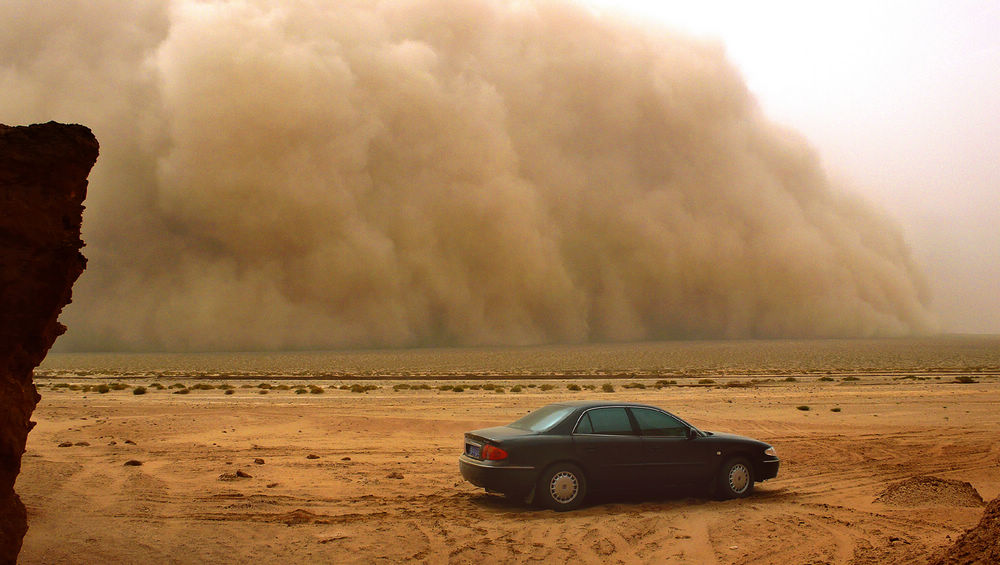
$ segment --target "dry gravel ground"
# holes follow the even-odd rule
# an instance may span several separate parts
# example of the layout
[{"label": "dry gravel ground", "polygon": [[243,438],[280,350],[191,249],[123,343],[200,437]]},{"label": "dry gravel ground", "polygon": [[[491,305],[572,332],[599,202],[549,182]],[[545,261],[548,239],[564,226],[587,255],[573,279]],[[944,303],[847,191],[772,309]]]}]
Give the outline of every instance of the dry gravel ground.
[{"label": "dry gravel ground", "polygon": [[[44,388],[16,487],[29,510],[29,528],[20,563],[396,563],[400,562],[767,563],[924,563],[980,520],[984,507],[947,485],[968,482],[987,502],[1000,495],[1000,381],[990,376],[975,384],[948,384],[949,378],[916,382],[874,376],[855,382],[775,382],[749,388],[674,387],[634,390],[569,392],[561,380],[552,391],[497,394],[486,391],[393,391],[389,382],[363,395],[334,389],[320,395],[241,389],[226,397],[221,390],[195,390],[185,396],[154,390],[138,397],[125,390],[102,394]],[[561,514],[488,495],[461,480],[456,466],[464,431],[507,422],[539,406],[562,399],[595,397],[646,402],[667,408],[705,429],[743,433],[775,444],[783,461],[779,478],[760,484],[754,496],[745,500],[716,501],[680,493],[651,500],[625,496],[604,497],[578,511]],[[905,506],[878,497],[901,483],[906,485]],[[946,481],[903,481],[915,477],[932,477]],[[934,485],[921,495],[921,482]]]}]

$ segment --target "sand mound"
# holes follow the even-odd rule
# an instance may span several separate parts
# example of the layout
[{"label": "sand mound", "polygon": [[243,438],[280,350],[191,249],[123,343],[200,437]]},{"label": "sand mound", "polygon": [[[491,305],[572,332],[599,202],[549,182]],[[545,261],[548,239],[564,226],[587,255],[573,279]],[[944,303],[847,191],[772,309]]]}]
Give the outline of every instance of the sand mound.
[{"label": "sand mound", "polygon": [[982,497],[970,483],[962,481],[945,479],[929,476],[917,476],[889,486],[876,497],[875,502],[896,506],[923,506],[927,505],[970,506],[980,506],[984,504]]},{"label": "sand mound", "polygon": [[996,498],[988,505],[979,524],[966,532],[957,540],[955,544],[946,550],[932,564],[937,565],[966,564],[983,564],[1000,563],[1000,498]]}]

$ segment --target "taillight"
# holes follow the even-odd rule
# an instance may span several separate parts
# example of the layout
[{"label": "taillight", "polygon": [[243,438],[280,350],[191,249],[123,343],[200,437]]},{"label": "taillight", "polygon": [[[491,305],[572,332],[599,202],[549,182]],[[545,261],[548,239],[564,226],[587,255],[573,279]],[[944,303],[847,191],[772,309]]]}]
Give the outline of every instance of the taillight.
[{"label": "taillight", "polygon": [[487,444],[482,447],[481,458],[484,460],[501,460],[508,457],[508,453],[504,450],[498,447]]}]

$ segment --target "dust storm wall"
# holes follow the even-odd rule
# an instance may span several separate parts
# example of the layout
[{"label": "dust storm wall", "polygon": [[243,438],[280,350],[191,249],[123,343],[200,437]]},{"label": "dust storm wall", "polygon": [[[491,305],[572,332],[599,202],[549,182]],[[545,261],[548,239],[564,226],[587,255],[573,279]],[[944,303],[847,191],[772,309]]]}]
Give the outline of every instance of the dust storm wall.
[{"label": "dust storm wall", "polygon": [[15,1],[0,6],[0,20],[22,24],[0,37],[0,114],[7,123],[56,119],[88,123],[103,141],[103,156],[94,173],[85,226],[90,265],[64,318],[71,331],[60,345],[78,349],[225,349],[505,344],[691,338],[875,336],[921,333],[935,328],[927,290],[898,228],[880,212],[830,183],[813,150],[798,135],[767,122],[721,45],[638,24],[602,17],[567,3],[414,0],[386,2],[265,1],[132,3],[103,0],[43,4]]}]

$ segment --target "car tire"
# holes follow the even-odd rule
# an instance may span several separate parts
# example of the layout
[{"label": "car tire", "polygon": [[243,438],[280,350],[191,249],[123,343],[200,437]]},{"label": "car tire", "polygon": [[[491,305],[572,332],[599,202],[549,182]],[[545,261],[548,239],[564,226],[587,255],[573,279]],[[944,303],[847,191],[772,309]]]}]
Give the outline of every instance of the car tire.
[{"label": "car tire", "polygon": [[587,483],[585,475],[579,467],[570,463],[559,463],[549,467],[540,477],[536,489],[536,499],[541,505],[557,511],[564,511],[575,510],[581,506],[587,493]]},{"label": "car tire", "polygon": [[736,458],[726,461],[721,467],[716,486],[716,492],[719,498],[727,499],[748,497],[752,492],[754,487],[753,467],[748,460],[741,458]]}]

